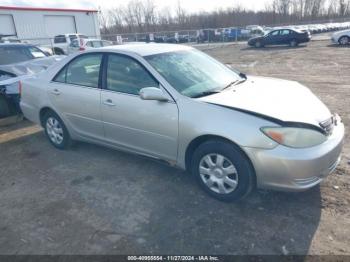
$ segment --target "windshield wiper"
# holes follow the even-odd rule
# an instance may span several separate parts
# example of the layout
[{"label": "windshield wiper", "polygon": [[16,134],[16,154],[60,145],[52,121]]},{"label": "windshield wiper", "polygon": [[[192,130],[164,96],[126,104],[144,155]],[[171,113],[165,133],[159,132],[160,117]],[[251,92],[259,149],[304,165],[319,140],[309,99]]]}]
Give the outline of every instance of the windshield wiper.
[{"label": "windshield wiper", "polygon": [[215,94],[220,93],[219,91],[204,91],[206,92],[202,92],[195,95],[191,96],[191,98],[198,98],[207,96]]},{"label": "windshield wiper", "polygon": [[243,79],[236,81],[235,85],[238,85],[246,81],[247,79],[248,78],[243,78]]},{"label": "windshield wiper", "polygon": [[234,85],[237,85],[242,83],[246,81],[247,80],[247,76],[243,73],[239,73],[239,75],[241,78],[241,79],[230,82],[230,83],[226,86],[221,90],[224,90]]},{"label": "windshield wiper", "polygon": [[223,90],[227,89],[238,82],[240,80],[236,80],[231,82],[222,89]]}]

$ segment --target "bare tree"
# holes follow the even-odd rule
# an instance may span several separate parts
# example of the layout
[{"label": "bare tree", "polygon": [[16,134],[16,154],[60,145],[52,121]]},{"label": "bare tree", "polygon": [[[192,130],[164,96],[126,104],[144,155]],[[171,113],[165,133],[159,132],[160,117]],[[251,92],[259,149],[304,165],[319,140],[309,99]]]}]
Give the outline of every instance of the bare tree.
[{"label": "bare tree", "polygon": [[219,28],[238,26],[243,26],[251,24],[260,24],[265,25],[298,23],[305,21],[324,19],[333,19],[350,15],[350,0],[273,0],[268,4],[266,4],[264,10],[256,12],[251,10],[247,10],[238,4],[226,9],[221,8],[211,12],[189,13],[182,7],[180,0],[178,0],[176,7],[172,10],[169,6],[158,10],[153,0],[132,0],[125,6],[115,8],[108,11],[100,11],[99,17],[102,33],[127,33],[181,30],[186,29]]},{"label": "bare tree", "polygon": [[181,2],[182,1],[178,0],[176,8],[176,21],[178,25],[182,28],[183,28],[186,22],[186,11],[182,8],[181,3]]}]

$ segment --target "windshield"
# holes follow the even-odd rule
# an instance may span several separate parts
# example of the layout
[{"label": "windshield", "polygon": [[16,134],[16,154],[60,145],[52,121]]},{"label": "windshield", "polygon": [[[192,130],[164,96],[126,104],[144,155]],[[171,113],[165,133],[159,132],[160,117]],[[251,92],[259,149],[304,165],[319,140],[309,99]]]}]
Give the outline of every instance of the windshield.
[{"label": "windshield", "polygon": [[209,94],[213,92],[218,92],[229,86],[231,84],[242,79],[241,78],[238,72],[235,72],[209,56],[197,50],[190,50],[186,51],[163,53],[144,57],[176,90],[187,97],[198,97],[202,94]]},{"label": "windshield", "polygon": [[0,46],[0,65],[4,65],[9,64],[18,63],[38,58],[46,57],[45,53],[33,46]]}]

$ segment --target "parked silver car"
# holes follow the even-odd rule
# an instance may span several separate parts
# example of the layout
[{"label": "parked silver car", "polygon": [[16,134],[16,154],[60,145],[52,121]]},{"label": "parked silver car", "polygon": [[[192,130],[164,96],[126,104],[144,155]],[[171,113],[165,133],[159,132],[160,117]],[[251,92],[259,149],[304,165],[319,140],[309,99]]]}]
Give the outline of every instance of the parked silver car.
[{"label": "parked silver car", "polygon": [[331,38],[332,42],[335,44],[343,45],[344,46],[350,44],[350,29],[346,30],[338,31],[334,33],[333,34]]},{"label": "parked silver car", "polygon": [[162,44],[141,44],[109,47],[89,51],[71,56],[56,64],[47,71],[23,82],[21,105],[25,117],[43,126],[50,142],[59,149],[67,148],[72,140],[86,141],[136,153],[163,160],[173,165],[192,172],[206,192],[219,199],[226,201],[236,200],[248,194],[254,187],[293,191],[305,190],[318,184],[335,169],[340,160],[345,127],[338,115],[332,115],[325,105],[307,88],[296,82],[268,78],[248,76],[231,69],[198,50],[186,46]]}]

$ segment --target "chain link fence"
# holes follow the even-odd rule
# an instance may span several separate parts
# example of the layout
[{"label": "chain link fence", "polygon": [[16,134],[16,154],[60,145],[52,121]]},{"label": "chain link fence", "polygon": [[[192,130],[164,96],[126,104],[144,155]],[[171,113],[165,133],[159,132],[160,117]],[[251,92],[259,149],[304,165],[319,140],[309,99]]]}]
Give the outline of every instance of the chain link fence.
[{"label": "chain link fence", "polygon": [[119,44],[123,43],[142,42],[168,43],[189,44],[213,43],[224,42],[230,42],[243,41],[247,40],[252,37],[257,35],[261,35],[265,32],[262,27],[256,26],[256,28],[251,29],[234,27],[230,28],[203,29],[197,30],[168,31],[160,32],[137,33],[121,34],[106,34],[102,35],[102,39],[108,40]]},{"label": "chain link fence", "polygon": [[[88,35],[83,38],[96,39],[100,39],[109,41],[109,44],[118,45],[128,43],[147,42],[180,44],[199,45],[208,45],[220,43],[236,43],[246,41],[250,38],[264,34],[269,31],[279,28],[292,28],[300,30],[307,30],[314,34],[330,32],[350,28],[350,17],[348,20],[337,23],[314,24],[304,25],[288,25],[269,27],[262,27],[257,25],[253,26],[241,27],[217,28],[213,29],[187,30],[139,33],[115,34],[103,34],[100,36]],[[0,42],[10,43],[15,42],[29,43],[37,46],[45,52],[52,54],[67,54],[69,46],[77,37],[75,36],[66,36],[66,40],[62,41],[59,41],[58,37],[50,38],[33,38],[19,39],[16,37],[12,37],[0,38]]]},{"label": "chain link fence", "polygon": [[285,25],[266,27],[256,25],[254,26],[240,27],[218,28],[208,29],[190,30],[155,32],[140,33],[116,34],[102,34],[102,38],[113,42],[117,44],[137,42],[173,43],[186,44],[204,44],[232,42],[246,41],[250,38],[261,35],[277,28],[292,28],[304,31],[309,31],[313,34],[317,34],[331,32],[350,28],[350,18],[345,21],[337,23],[311,24],[305,25],[306,24],[292,25]]}]

